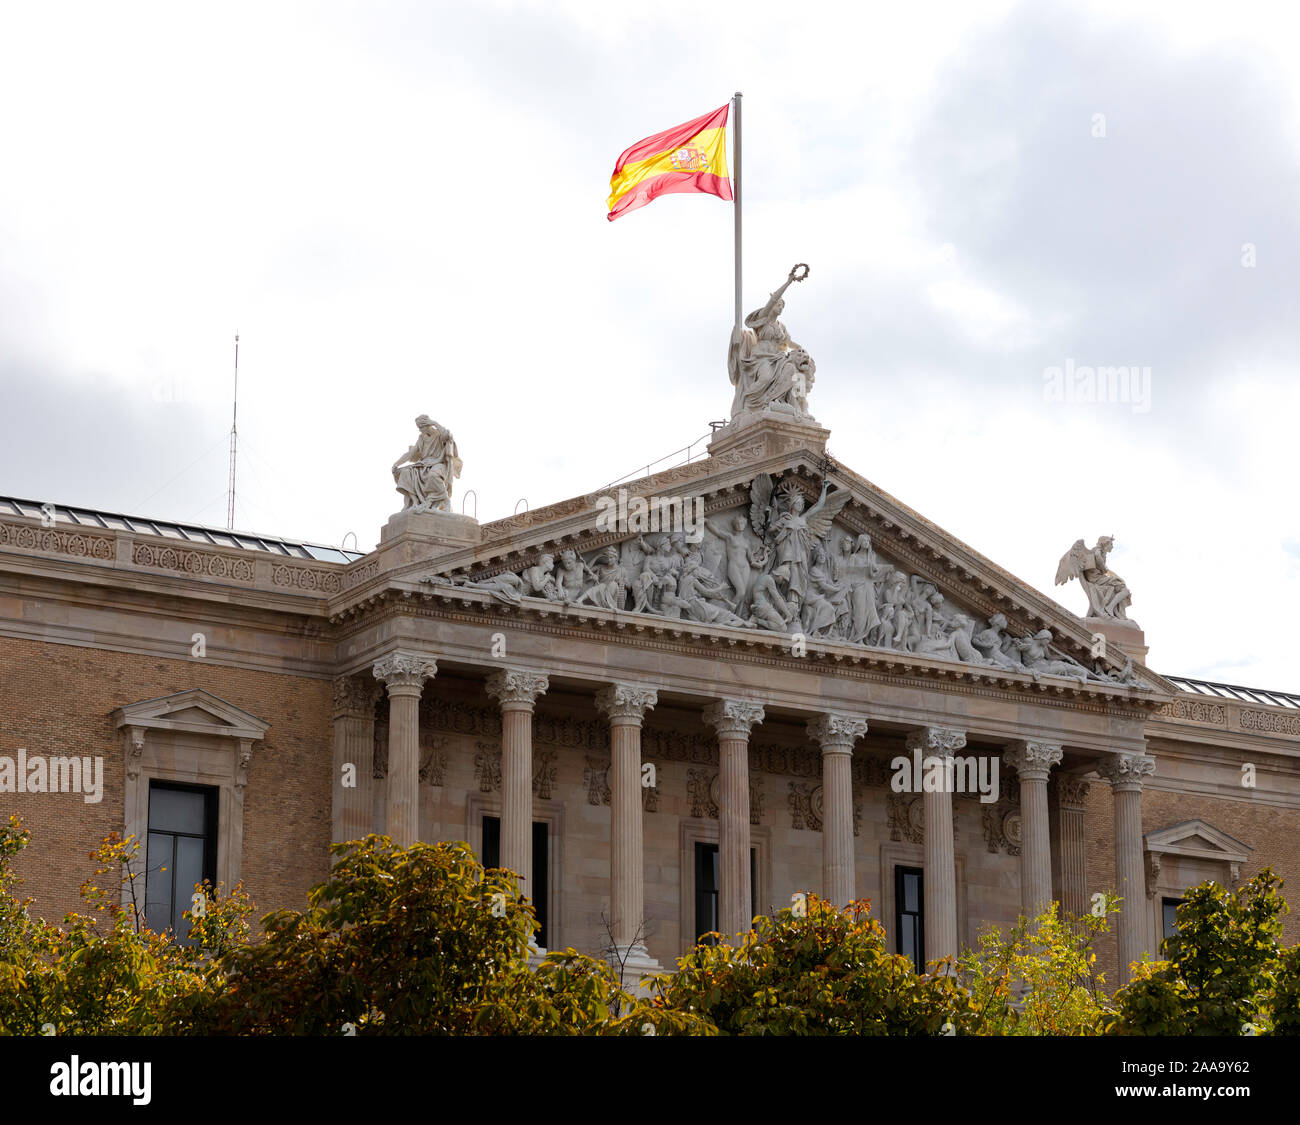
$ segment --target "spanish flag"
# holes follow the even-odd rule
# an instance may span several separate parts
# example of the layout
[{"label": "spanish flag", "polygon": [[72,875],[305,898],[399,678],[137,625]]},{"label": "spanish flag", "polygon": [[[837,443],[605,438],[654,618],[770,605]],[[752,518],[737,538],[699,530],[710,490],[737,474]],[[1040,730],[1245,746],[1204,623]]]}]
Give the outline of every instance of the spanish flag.
[{"label": "spanish flag", "polygon": [[730,102],[715,111],[666,131],[647,137],[623,152],[616,162],[608,202],[610,220],[643,206],[662,194],[684,192],[703,192],[728,201],[733,199],[726,161],[725,130]]}]

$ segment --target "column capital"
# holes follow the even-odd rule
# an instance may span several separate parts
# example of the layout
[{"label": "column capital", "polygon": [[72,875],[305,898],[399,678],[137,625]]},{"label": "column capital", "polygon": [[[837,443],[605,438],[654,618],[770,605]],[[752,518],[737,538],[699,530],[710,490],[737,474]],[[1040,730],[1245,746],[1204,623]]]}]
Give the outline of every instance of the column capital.
[{"label": "column capital", "polygon": [[419,694],[426,679],[433,678],[437,672],[436,660],[422,654],[410,652],[396,651],[381,658],[373,664],[372,673],[375,679],[383,682],[391,695],[395,692]]},{"label": "column capital", "polygon": [[531,711],[537,699],[549,689],[549,679],[546,674],[524,669],[501,669],[488,676],[485,684],[487,693],[498,701],[503,708],[525,708]]},{"label": "column capital", "polygon": [[336,678],[333,682],[333,714],[334,718],[349,717],[373,717],[375,705],[381,695],[381,689],[378,683],[359,675],[347,675]]},{"label": "column capital", "polygon": [[940,756],[948,756],[966,745],[966,733],[958,729],[935,726],[925,726],[909,732],[906,739],[906,746],[909,751],[921,751],[923,757]]},{"label": "column capital", "polygon": [[1144,780],[1154,774],[1156,762],[1154,757],[1142,754],[1117,754],[1101,759],[1096,766],[1097,772],[1109,782],[1114,792],[1141,792]]},{"label": "column capital", "polygon": [[706,724],[715,728],[719,737],[748,738],[753,725],[762,722],[765,716],[764,705],[743,700],[724,699],[716,701],[706,706],[703,711],[703,720]]},{"label": "column capital", "polygon": [[612,723],[634,724],[639,726],[648,710],[653,709],[657,702],[657,690],[636,684],[612,683],[602,687],[596,692],[595,703],[597,710],[608,717]]},{"label": "column capital", "polygon": [[1055,780],[1055,792],[1057,803],[1062,809],[1081,810],[1085,807],[1086,797],[1090,787],[1088,782],[1076,775],[1058,773]]},{"label": "column capital", "polygon": [[854,743],[867,734],[868,724],[866,719],[839,713],[823,713],[808,720],[806,729],[809,737],[819,744],[823,753],[851,753]]},{"label": "column capital", "polygon": [[1063,756],[1062,747],[1058,744],[1043,742],[1022,740],[1010,744],[1003,750],[1002,761],[1015,770],[1021,779],[1046,782],[1052,767],[1060,764]]}]

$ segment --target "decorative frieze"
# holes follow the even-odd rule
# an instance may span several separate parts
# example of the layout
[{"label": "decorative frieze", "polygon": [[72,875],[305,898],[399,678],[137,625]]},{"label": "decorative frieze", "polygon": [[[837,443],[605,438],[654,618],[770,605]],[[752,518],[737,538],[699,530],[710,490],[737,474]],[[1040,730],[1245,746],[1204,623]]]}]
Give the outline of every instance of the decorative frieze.
[{"label": "decorative frieze", "polygon": [[0,546],[62,554],[77,558],[114,559],[116,551],[114,538],[100,535],[90,535],[78,530],[34,527],[29,525],[0,522]]},{"label": "decorative frieze", "polygon": [[[474,761],[475,776],[482,794],[502,790],[502,758],[500,745],[478,741]],[[554,751],[534,749],[532,759],[532,792],[535,799],[552,800],[557,776],[557,756]]]},{"label": "decorative frieze", "polygon": [[1165,717],[1217,725],[1226,725],[1226,710],[1223,705],[1195,700],[1176,699],[1161,706],[1155,713]]},{"label": "decorative frieze", "polygon": [[1241,725],[1244,730],[1300,736],[1300,716],[1263,711],[1243,710],[1240,717]]},{"label": "decorative frieze", "polygon": [[[589,756],[585,759],[584,776],[584,786],[587,791],[588,803],[593,806],[610,805],[612,793],[609,781],[610,761]],[[641,786],[643,812],[659,812],[660,788],[656,786]]]},{"label": "decorative frieze", "polygon": [[183,573],[196,577],[206,577],[251,584],[255,575],[252,559],[212,552],[135,542],[132,549],[132,564],[142,567]]},{"label": "decorative frieze", "polygon": [[272,567],[272,584],[279,587],[287,587],[314,593],[336,594],[342,587],[340,571],[320,568],[304,567],[279,564]]},{"label": "decorative frieze", "polygon": [[[720,779],[718,773],[691,768],[688,772],[688,796],[692,817],[718,819],[720,803]],[[758,778],[750,776],[749,783],[750,825],[761,824],[764,796],[762,784]]]}]

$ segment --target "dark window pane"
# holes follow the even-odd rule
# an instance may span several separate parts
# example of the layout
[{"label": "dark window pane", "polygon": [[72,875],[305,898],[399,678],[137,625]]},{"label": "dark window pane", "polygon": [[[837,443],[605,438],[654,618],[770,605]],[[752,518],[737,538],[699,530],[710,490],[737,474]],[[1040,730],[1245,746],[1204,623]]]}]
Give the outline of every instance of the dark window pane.
[{"label": "dark window pane", "polygon": [[922,868],[895,867],[895,928],[898,952],[911,960],[918,973],[924,971],[924,897]]},{"label": "dark window pane", "polygon": [[1180,899],[1164,898],[1162,902],[1162,938],[1167,939],[1179,933],[1176,918],[1177,907],[1185,900]]},{"label": "dark window pane", "polygon": [[495,868],[500,866],[500,822],[498,817],[484,816],[482,827],[482,852],[481,859],[484,867]]},{"label": "dark window pane", "polygon": [[548,825],[544,822],[534,822],[533,827],[533,855],[532,896],[537,920],[541,927],[534,936],[535,943],[542,948],[548,948],[548,912],[549,868],[548,856],[549,840]]},{"label": "dark window pane", "polygon": [[149,827],[151,831],[184,833],[202,836],[205,830],[205,794],[197,790],[182,790],[152,786],[150,790]]}]

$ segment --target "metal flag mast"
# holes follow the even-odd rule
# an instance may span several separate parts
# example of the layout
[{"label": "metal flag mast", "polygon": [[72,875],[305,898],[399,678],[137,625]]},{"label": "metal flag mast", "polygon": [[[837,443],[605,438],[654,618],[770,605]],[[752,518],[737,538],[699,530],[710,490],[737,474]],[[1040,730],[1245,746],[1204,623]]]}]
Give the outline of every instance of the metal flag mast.
[{"label": "metal flag mast", "polygon": [[238,366],[239,335],[235,334],[234,368],[234,396],[232,410],[232,427],[230,441],[227,530],[233,530],[235,496],[237,432],[236,426],[237,414]]},{"label": "metal flag mast", "polygon": [[741,92],[736,92],[733,98],[733,115],[734,169],[733,185],[734,225],[734,299],[735,303],[734,316],[735,328],[738,332],[742,325],[742,224],[741,201],[741,102],[742,96]]}]

